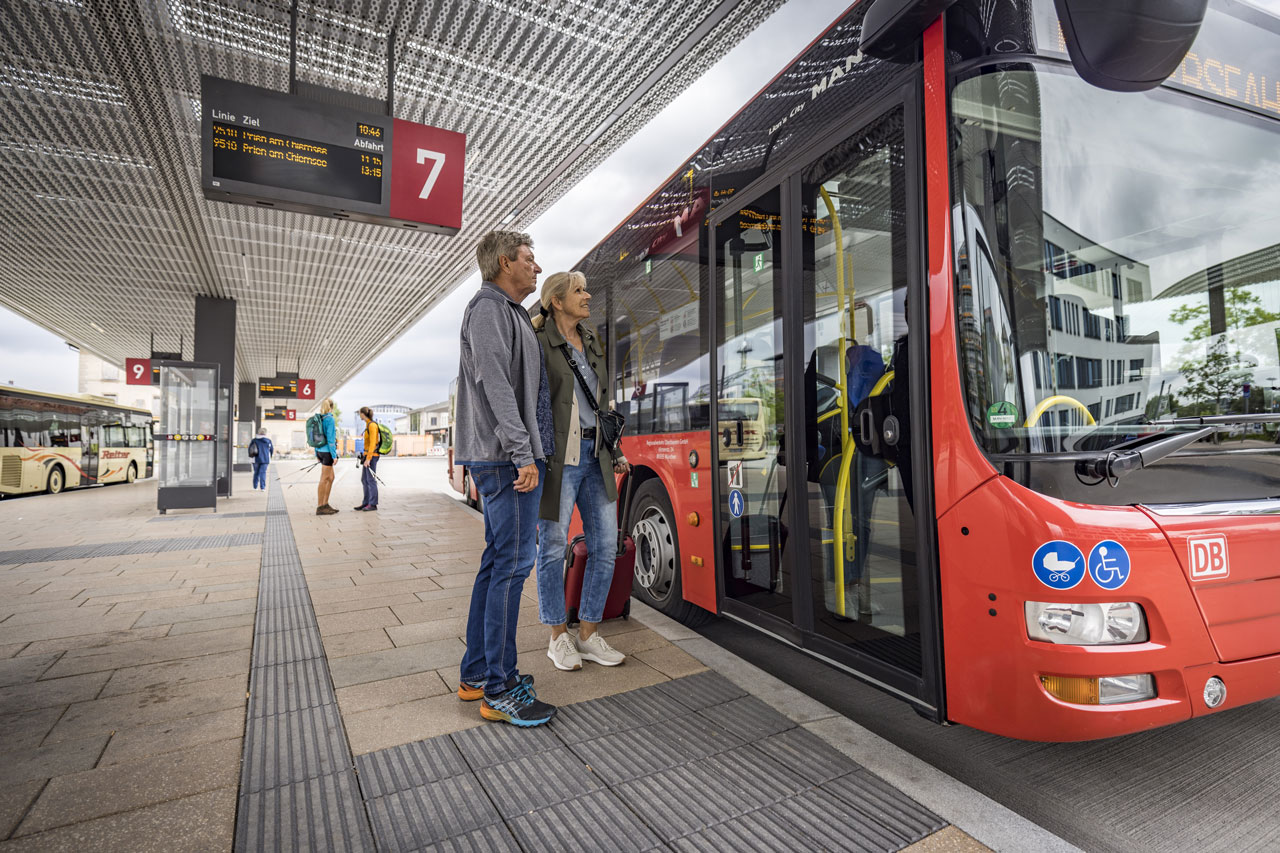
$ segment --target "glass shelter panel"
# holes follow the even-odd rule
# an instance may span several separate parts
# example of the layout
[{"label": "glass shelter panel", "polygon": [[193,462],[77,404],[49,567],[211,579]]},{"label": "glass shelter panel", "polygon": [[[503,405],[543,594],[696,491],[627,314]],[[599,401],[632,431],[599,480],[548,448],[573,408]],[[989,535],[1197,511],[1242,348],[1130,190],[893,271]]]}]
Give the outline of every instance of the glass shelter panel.
[{"label": "glass shelter panel", "polygon": [[[820,157],[802,173],[804,299],[806,476],[814,632],[914,673],[921,671],[916,543],[913,513],[906,356],[908,241],[903,108],[898,106]],[[879,448],[856,444],[862,419],[874,413],[886,420],[890,412],[897,422],[896,444],[889,446],[889,430]]]},{"label": "glass shelter panel", "polygon": [[215,463],[218,385],[216,368],[164,366],[161,371],[161,386],[158,434],[172,437],[160,442],[158,449],[158,485],[161,489],[169,487],[213,487],[215,483]]}]

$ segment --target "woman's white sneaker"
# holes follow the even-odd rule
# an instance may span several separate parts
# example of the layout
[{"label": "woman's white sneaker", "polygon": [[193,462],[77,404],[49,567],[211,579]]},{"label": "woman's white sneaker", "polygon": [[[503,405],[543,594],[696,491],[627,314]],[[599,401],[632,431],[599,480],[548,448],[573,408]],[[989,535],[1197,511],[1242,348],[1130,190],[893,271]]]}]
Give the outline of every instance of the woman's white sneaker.
[{"label": "woman's white sneaker", "polygon": [[556,668],[563,671],[579,670],[582,666],[582,658],[579,653],[574,640],[569,633],[565,632],[551,639],[547,655],[552,661]]},{"label": "woman's white sneaker", "polygon": [[575,638],[576,647],[581,660],[594,662],[607,666],[615,666],[625,662],[626,656],[611,647],[598,630],[585,639]]}]

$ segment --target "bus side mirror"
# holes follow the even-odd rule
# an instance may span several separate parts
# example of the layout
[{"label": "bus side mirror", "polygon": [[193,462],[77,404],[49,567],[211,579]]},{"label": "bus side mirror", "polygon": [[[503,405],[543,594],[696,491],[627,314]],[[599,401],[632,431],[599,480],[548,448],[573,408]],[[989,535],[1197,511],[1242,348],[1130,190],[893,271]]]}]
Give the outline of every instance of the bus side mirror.
[{"label": "bus side mirror", "polygon": [[1127,92],[1155,89],[1176,70],[1194,41],[1205,16],[1208,0],[1054,0],[1069,56],[1077,73],[1090,84],[1107,90]]},{"label": "bus side mirror", "polygon": [[863,54],[882,59],[890,59],[919,39],[924,30],[957,0],[873,0],[863,19],[858,48]]}]

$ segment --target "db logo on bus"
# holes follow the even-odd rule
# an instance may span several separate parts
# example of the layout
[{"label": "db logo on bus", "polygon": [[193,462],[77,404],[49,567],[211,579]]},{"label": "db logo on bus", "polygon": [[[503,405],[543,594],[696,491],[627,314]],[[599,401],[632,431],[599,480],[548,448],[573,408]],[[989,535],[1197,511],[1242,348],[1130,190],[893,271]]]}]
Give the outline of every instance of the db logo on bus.
[{"label": "db logo on bus", "polygon": [[1201,580],[1227,577],[1229,573],[1227,543],[1224,535],[1204,536],[1188,538],[1188,552],[1191,580]]}]

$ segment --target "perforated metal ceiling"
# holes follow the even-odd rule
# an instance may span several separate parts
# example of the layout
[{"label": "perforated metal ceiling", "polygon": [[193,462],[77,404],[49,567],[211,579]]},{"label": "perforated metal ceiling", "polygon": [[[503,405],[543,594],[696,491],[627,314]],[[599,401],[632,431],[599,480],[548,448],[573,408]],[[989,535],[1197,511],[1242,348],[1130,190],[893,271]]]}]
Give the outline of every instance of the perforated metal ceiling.
[{"label": "perforated metal ceiling", "polygon": [[237,382],[294,370],[317,381],[321,396],[340,386],[474,270],[474,243],[490,227],[525,227],[781,4],[782,0],[679,2],[664,0],[338,0],[299,3],[297,76],[300,81],[378,99],[386,98],[388,37],[395,29],[395,115],[468,134],[463,231],[453,238],[204,200],[200,188],[198,101],[201,72],[286,92],[289,88],[289,5],[232,0],[2,0],[0,9],[0,303],[109,361],[147,355],[153,332],[157,350],[191,353],[195,295],[237,299]]}]

